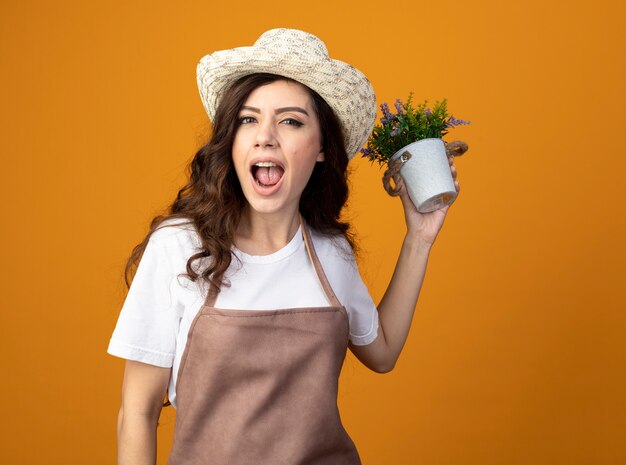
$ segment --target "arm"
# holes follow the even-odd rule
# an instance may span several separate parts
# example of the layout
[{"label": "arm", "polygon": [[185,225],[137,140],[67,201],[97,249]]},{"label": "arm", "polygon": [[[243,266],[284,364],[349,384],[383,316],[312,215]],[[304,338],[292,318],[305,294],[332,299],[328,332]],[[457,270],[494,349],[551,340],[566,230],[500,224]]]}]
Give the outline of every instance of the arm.
[{"label": "arm", "polygon": [[164,398],[170,376],[171,368],[163,368],[134,361],[126,360],[122,392],[122,402],[118,417],[118,465],[154,465],[156,461],[156,429]]},{"label": "arm", "polygon": [[[412,319],[424,278],[431,248],[444,221],[449,206],[422,215],[417,211],[406,193],[406,189],[402,189],[400,195],[404,209],[407,231],[391,281],[378,307],[379,325],[377,338],[370,344],[361,346],[350,345],[351,351],[363,364],[374,371],[381,373],[389,372],[393,369],[407,339]],[[460,190],[452,157],[448,157],[457,192]]]},{"label": "arm", "polygon": [[425,275],[428,258],[432,244],[412,240],[408,235],[404,241],[391,281],[378,307],[379,321],[378,336],[371,344],[360,346],[350,344],[350,349],[359,360],[372,370],[381,373],[385,373],[392,370],[407,339],[414,311]]}]

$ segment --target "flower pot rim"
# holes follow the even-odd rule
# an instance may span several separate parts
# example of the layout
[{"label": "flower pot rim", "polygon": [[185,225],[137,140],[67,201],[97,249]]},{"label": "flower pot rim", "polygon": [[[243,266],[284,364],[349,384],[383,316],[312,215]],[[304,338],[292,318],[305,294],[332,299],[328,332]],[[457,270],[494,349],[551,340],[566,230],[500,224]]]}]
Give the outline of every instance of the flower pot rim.
[{"label": "flower pot rim", "polygon": [[438,140],[443,142],[443,138],[423,138],[425,139],[420,139],[409,144],[401,148],[391,157],[390,156],[389,163],[391,163],[400,156],[403,152],[407,150],[407,147],[409,147],[420,143],[426,141]]}]

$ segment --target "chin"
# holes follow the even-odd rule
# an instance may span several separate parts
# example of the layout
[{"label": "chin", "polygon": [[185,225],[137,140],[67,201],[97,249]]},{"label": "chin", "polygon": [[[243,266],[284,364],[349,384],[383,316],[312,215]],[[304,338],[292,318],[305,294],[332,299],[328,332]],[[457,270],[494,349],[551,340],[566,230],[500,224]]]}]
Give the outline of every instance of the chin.
[{"label": "chin", "polygon": [[246,195],[246,199],[251,212],[254,212],[260,214],[271,214],[290,213],[293,205],[295,204],[296,211],[298,210],[299,200],[291,202],[283,198],[260,198],[253,193],[250,197]]}]

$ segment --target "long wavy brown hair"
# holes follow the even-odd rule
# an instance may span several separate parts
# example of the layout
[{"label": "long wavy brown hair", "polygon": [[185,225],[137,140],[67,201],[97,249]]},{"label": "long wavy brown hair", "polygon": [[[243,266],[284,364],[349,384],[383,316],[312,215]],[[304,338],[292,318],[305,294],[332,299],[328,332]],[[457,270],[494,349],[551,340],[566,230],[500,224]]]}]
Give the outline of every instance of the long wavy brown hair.
[{"label": "long wavy brown hair", "polygon": [[[232,160],[231,150],[236,132],[239,126],[239,112],[251,92],[258,87],[280,80],[291,80],[282,76],[262,73],[249,75],[239,79],[230,86],[224,95],[214,117],[212,134],[208,143],[199,149],[188,167],[189,181],[179,190],[175,200],[165,213],[152,218],[148,235],[132,251],[125,268],[125,281],[128,288],[151,235],[166,220],[178,218],[188,220],[182,224],[193,224],[201,242],[201,251],[189,257],[186,268],[186,276],[193,281],[200,279],[215,287],[218,292],[220,287],[228,284],[223,277],[232,260],[231,248],[246,202]],[[348,196],[347,171],[348,161],[341,126],[334,112],[322,97],[307,87],[313,101],[323,140],[322,149],[325,155],[325,161],[317,163],[300,199],[299,209],[305,220],[316,231],[329,235],[343,235],[354,250],[355,246],[349,223],[339,218]],[[197,272],[191,264],[206,257],[211,257],[205,268]],[[166,227],[180,225],[178,221],[171,225],[162,225]]]}]

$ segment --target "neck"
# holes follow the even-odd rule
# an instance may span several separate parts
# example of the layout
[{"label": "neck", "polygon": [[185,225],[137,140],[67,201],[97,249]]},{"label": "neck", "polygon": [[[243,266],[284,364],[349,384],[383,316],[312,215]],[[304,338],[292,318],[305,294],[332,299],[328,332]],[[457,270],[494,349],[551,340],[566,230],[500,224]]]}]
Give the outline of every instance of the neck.
[{"label": "neck", "polygon": [[235,245],[238,249],[250,255],[267,255],[275,252],[286,246],[293,238],[300,224],[300,214],[297,208],[291,212],[263,213],[256,212],[248,207],[243,214],[234,239]]}]

